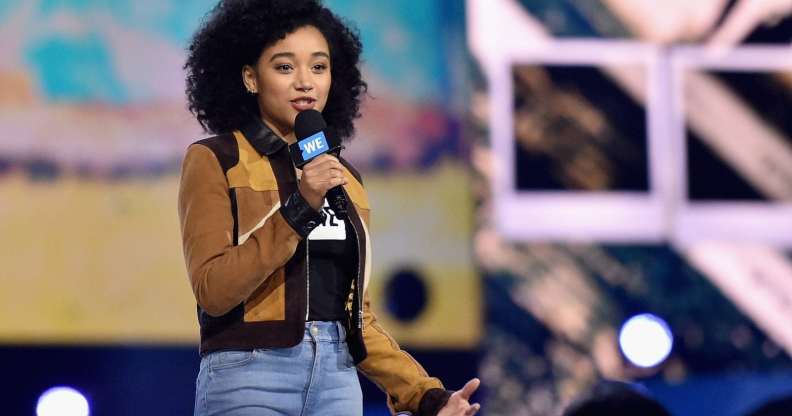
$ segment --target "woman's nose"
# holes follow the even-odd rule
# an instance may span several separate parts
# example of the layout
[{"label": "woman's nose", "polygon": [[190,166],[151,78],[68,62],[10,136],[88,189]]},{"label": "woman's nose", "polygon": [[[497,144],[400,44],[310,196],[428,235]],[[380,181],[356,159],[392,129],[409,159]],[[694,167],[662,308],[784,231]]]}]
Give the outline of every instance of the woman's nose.
[{"label": "woman's nose", "polygon": [[306,92],[310,91],[314,88],[310,71],[303,70],[298,72],[296,82],[296,89],[302,92]]}]

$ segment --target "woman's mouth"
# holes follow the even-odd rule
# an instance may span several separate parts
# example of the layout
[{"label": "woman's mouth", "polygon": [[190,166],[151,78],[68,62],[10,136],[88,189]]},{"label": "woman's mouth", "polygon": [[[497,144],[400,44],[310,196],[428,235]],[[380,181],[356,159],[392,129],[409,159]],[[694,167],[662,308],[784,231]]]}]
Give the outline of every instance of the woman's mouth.
[{"label": "woman's mouth", "polygon": [[315,105],[316,100],[312,98],[308,97],[302,97],[290,101],[293,108],[299,111],[303,111],[313,109]]}]

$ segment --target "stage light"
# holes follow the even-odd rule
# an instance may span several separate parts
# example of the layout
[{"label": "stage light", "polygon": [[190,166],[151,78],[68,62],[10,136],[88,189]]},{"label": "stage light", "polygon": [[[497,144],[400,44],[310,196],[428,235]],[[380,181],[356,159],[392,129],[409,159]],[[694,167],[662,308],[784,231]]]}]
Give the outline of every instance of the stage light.
[{"label": "stage light", "polygon": [[36,409],[37,416],[89,416],[90,413],[88,401],[79,391],[69,387],[55,387],[45,391],[40,397]]},{"label": "stage light", "polygon": [[641,314],[631,318],[624,323],[620,331],[619,342],[621,350],[627,359],[636,366],[646,368],[653,367],[661,363],[667,358],[671,351],[673,343],[673,336],[668,326],[664,320],[652,314]]}]

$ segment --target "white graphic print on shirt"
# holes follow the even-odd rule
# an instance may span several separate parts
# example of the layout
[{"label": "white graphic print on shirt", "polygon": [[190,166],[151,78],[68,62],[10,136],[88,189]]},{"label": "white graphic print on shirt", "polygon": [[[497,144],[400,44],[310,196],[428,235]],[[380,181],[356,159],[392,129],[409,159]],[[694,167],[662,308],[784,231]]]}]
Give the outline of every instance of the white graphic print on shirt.
[{"label": "white graphic print on shirt", "polygon": [[327,200],[325,198],[323,208],[326,215],[325,221],[313,230],[308,237],[309,240],[346,240],[346,225],[344,220],[341,220],[336,217],[334,211],[330,208]]}]

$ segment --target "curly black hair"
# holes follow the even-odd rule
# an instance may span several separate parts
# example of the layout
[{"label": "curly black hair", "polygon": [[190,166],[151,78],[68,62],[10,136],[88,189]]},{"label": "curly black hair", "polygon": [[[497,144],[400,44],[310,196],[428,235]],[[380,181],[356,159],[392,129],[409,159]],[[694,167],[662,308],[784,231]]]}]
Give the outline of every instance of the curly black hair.
[{"label": "curly black hair", "polygon": [[314,26],[322,33],[329,45],[331,60],[331,86],[323,115],[328,125],[340,138],[350,138],[354,132],[354,119],[360,116],[359,110],[361,97],[367,90],[367,84],[363,81],[359,67],[362,45],[357,30],[322,5],[320,0],[222,0],[208,14],[191,40],[185,65],[188,107],[206,132],[217,134],[237,129],[260,114],[255,96],[247,93],[242,81],[241,72],[244,65],[254,65],[265,49],[303,26]]}]

